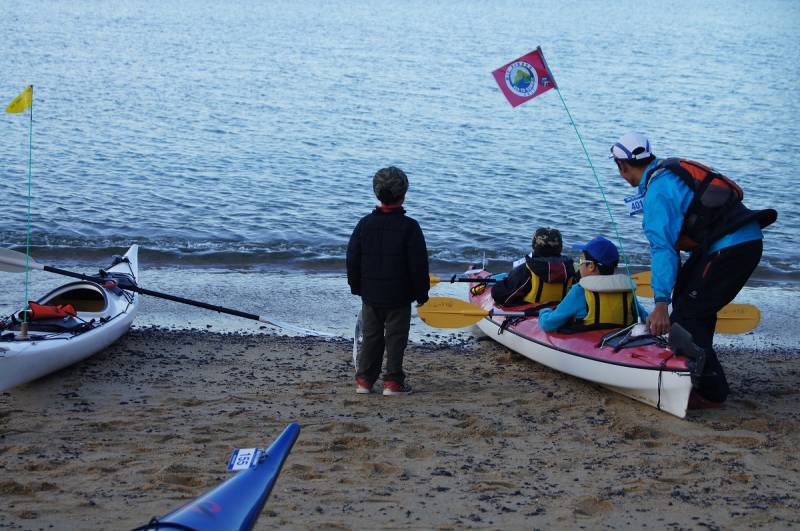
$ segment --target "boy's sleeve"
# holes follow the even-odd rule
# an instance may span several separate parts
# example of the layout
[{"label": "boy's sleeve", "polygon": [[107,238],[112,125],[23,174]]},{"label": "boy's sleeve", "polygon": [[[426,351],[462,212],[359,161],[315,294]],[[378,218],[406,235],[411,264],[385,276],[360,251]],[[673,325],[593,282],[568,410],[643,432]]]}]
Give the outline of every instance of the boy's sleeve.
[{"label": "boy's sleeve", "polygon": [[555,309],[547,308],[540,310],[538,322],[541,329],[546,332],[552,332],[557,330],[575,318],[576,320],[583,319],[586,315],[588,310],[586,304],[584,290],[582,286],[576,284],[570,290],[567,295],[559,304]]},{"label": "boy's sleeve", "polygon": [[669,302],[676,279],[680,261],[678,252],[675,248],[684,220],[684,215],[693,197],[693,192],[670,171],[667,170],[652,180],[645,197],[644,204],[643,230],[650,244],[652,267],[652,287],[657,301]]},{"label": "boy's sleeve", "polygon": [[349,240],[346,257],[347,278],[352,294],[356,295],[360,295],[361,289],[361,246],[360,231],[361,221],[356,226]]},{"label": "boy's sleeve", "polygon": [[420,305],[426,303],[429,297],[428,293],[430,286],[429,270],[427,249],[424,235],[418,223],[414,222],[414,228],[411,232],[407,248],[407,259],[408,267],[411,277],[414,300]]},{"label": "boy's sleeve", "polygon": [[531,277],[527,270],[525,263],[513,269],[504,279],[498,281],[491,289],[491,293],[492,297],[497,304],[509,306],[515,304],[521,304],[525,296],[530,289]]}]

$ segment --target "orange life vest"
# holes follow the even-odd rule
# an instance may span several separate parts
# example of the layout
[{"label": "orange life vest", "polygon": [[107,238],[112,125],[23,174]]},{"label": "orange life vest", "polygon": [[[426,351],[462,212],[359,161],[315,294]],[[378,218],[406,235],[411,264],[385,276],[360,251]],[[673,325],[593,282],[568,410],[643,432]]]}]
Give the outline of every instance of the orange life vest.
[{"label": "orange life vest", "polygon": [[763,229],[777,219],[777,212],[771,209],[752,211],[742,204],[743,191],[733,180],[709,167],[691,160],[676,158],[670,158],[659,161],[645,176],[645,194],[653,176],[665,169],[669,170],[685,183],[695,194],[685,214],[683,223],[676,246],[677,250],[692,250],[702,244],[707,245],[723,236],[732,232],[752,221],[757,220]]},{"label": "orange life vest", "polygon": [[[62,305],[43,305],[29,301],[28,319],[31,321],[63,318],[73,316],[71,317],[77,316],[77,312],[72,304]],[[19,319],[23,319],[22,311],[20,313]]]}]

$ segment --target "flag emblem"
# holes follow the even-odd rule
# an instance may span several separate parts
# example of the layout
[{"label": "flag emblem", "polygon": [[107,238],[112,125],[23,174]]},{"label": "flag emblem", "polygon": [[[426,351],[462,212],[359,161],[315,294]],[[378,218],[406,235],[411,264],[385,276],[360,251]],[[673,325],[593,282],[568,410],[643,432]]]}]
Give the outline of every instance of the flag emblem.
[{"label": "flag emblem", "polygon": [[509,64],[506,70],[504,78],[507,86],[510,91],[520,97],[531,97],[536,90],[539,83],[537,73],[533,66],[523,60]]}]

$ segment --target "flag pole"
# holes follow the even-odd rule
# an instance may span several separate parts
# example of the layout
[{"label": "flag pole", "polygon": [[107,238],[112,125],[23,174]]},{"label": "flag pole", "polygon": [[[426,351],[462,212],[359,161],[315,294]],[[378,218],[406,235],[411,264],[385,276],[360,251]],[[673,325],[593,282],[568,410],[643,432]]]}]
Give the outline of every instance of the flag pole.
[{"label": "flag pole", "polygon": [[29,120],[29,143],[27,211],[26,238],[26,251],[24,291],[25,297],[23,305],[23,315],[20,330],[20,334],[22,338],[26,338],[28,334],[28,305],[29,297],[28,290],[29,286],[30,254],[31,216],[32,192],[32,135],[33,113],[33,85],[29,85],[5,108],[5,112],[10,113],[21,113],[30,107]]},{"label": "flag pole", "polygon": [[22,337],[27,337],[28,333],[28,319],[29,283],[30,261],[30,244],[31,222],[32,186],[32,134],[33,112],[33,87],[31,84],[31,99],[29,117],[29,152],[28,175],[28,191],[27,214],[26,247],[26,264],[24,288],[25,292],[25,297],[23,303],[23,321],[21,325],[21,333]]}]

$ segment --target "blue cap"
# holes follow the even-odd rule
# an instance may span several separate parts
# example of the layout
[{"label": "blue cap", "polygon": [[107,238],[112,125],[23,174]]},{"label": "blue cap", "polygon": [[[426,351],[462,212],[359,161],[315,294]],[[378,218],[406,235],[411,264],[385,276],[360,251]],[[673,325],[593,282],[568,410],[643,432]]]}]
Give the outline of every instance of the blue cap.
[{"label": "blue cap", "polygon": [[590,256],[599,262],[601,265],[608,266],[616,265],[619,260],[619,254],[616,246],[609,240],[601,236],[597,236],[585,244],[573,246],[575,249],[586,252]]}]

